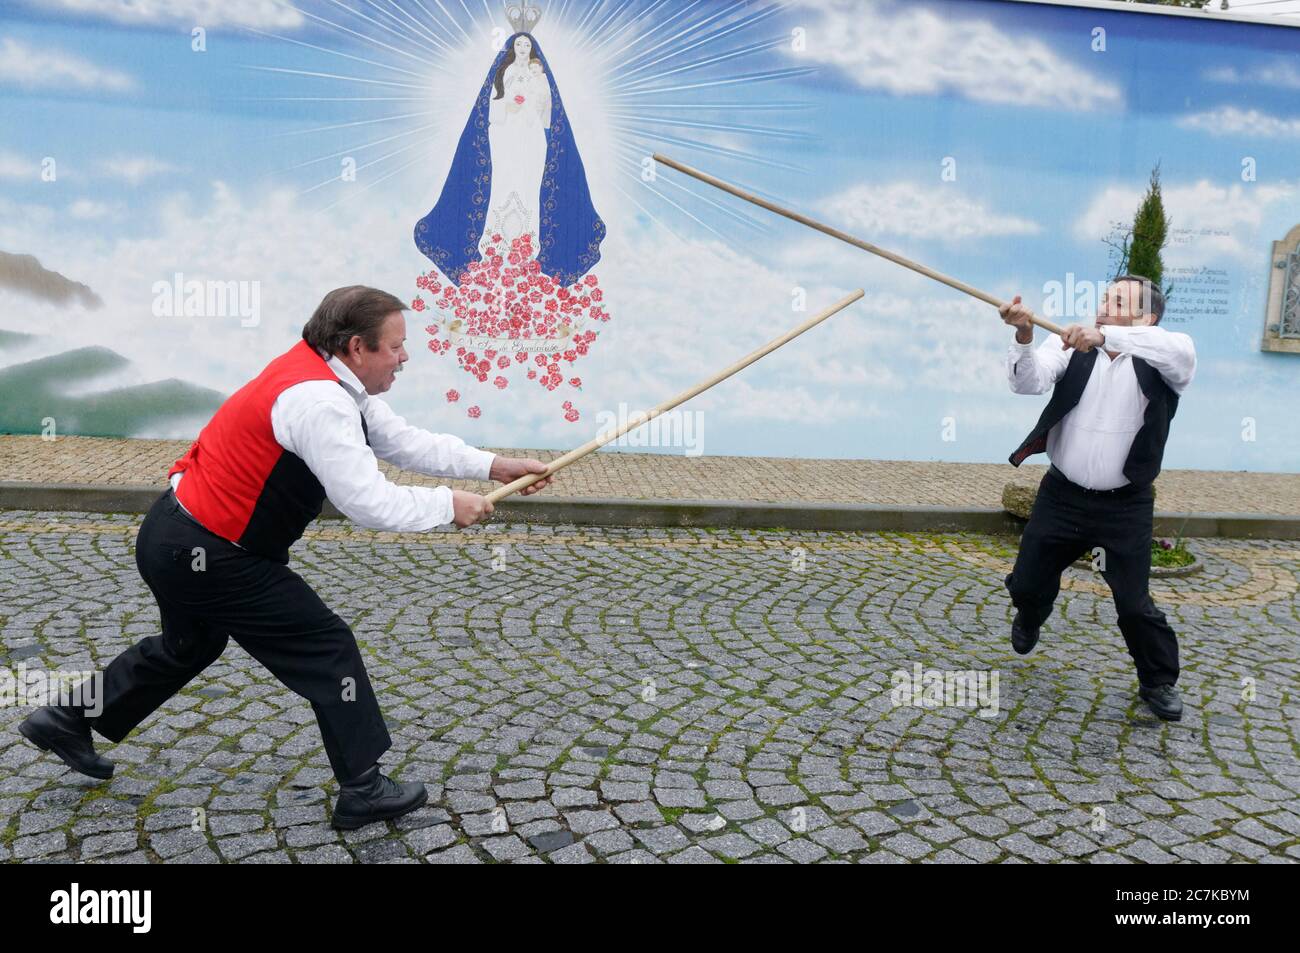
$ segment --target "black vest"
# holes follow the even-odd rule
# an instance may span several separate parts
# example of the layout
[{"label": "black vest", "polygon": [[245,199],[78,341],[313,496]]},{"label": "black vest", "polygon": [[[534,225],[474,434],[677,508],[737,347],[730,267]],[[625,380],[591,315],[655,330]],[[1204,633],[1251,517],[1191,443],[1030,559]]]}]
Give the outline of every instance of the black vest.
[{"label": "black vest", "polygon": [[[1124,476],[1134,485],[1143,486],[1151,484],[1159,473],[1170,424],[1176,412],[1179,398],[1154,368],[1141,358],[1131,357],[1139,386],[1149,402],[1145,412],[1143,425],[1135,435],[1123,469]],[[1099,351],[1095,348],[1085,353],[1075,350],[1064,374],[1056,384],[1051,398],[1034,429],[1008,460],[1017,467],[1029,456],[1045,451],[1050,430],[1077,406],[1091,375]]]}]

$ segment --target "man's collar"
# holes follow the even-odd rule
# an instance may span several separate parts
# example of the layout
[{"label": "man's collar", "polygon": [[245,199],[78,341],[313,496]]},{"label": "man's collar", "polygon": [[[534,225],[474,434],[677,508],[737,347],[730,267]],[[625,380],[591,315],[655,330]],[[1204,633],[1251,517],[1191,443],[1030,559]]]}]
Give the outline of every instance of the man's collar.
[{"label": "man's collar", "polygon": [[367,394],[364,387],[353,371],[340,359],[334,355],[321,355],[330,369],[334,373],[357,404],[361,405],[365,401]]}]

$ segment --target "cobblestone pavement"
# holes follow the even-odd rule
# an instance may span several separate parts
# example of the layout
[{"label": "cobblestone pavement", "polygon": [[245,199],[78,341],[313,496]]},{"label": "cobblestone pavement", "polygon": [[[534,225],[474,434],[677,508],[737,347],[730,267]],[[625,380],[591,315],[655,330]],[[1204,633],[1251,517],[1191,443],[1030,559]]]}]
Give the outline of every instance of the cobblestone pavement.
[{"label": "cobblestone pavement", "polygon": [[[998,507],[1004,485],[1011,480],[1036,485],[1046,468],[1031,464],[1015,469],[1006,464],[708,456],[687,457],[678,453],[599,452],[588,456],[560,473],[552,492],[555,496],[675,500],[687,499],[967,507]],[[0,481],[164,487],[167,470],[189,445],[188,441],[96,438],[69,436],[46,442],[37,436],[0,435]],[[1300,515],[1300,474],[1183,470],[1166,469],[1157,480],[1157,512],[1173,512]],[[398,484],[447,485],[482,493],[493,484],[432,478],[380,464],[387,477]],[[492,448],[505,455],[553,460],[564,451]]]},{"label": "cobblestone pavement", "polygon": [[[1297,757],[1300,543],[1199,541],[1207,572],[1154,586],[1182,639],[1186,712],[1181,724],[1158,723],[1134,698],[1135,681],[1104,587],[1086,571],[1073,569],[1037,651],[1025,659],[1010,652],[1003,576],[1013,555],[1006,540],[982,537],[501,526],[421,537],[370,533],[339,524],[313,529],[295,551],[293,564],[355,628],[396,742],[384,763],[397,777],[427,781],[431,803],[413,816],[341,835],[327,825],[335,791],[310,709],[232,643],[224,656],[120,745],[100,744],[119,766],[111,783],[80,777],[21,740],[14,728],[30,708],[0,707],[0,859],[138,862],[495,862],[1294,861],[1300,858],[1300,761]],[[102,665],[131,641],[157,632],[158,613],[133,565],[135,517],[9,512],[0,516],[0,666],[76,670]],[[895,687],[921,670],[985,670],[998,676],[974,707],[895,705]]]}]

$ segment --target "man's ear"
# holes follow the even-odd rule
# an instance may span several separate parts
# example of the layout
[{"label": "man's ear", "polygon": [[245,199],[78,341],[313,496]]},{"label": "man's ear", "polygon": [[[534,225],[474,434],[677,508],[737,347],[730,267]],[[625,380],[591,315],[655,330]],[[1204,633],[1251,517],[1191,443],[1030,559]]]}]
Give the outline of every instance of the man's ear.
[{"label": "man's ear", "polygon": [[1154,326],[1158,324],[1158,319],[1154,313],[1148,313],[1134,320],[1133,324],[1137,326]]}]

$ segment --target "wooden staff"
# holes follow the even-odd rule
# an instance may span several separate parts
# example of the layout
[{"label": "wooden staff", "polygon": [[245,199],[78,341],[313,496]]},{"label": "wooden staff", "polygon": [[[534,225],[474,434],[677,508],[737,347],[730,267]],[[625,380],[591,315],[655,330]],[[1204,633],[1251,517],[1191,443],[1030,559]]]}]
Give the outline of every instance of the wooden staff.
[{"label": "wooden staff", "polygon": [[[893,262],[969,295],[1000,309],[1008,303],[979,289],[890,251],[831,227],[799,213],[774,204],[710,175],[660,154],[654,154],[653,158],[660,163],[754,204],[868,252]],[[1034,324],[1056,334],[1063,334],[1063,328],[1031,313],[1029,319]]]},{"label": "wooden staff", "polygon": [[544,472],[525,475],[486,494],[485,498],[494,505],[500,500],[573,463],[620,436],[674,408],[731,376],[797,337],[863,297],[863,290],[858,289],[825,310],[811,317],[793,329],[783,334],[716,374],[645,413],[635,415],[612,432],[600,434],[585,444],[565,454],[548,464]]}]

